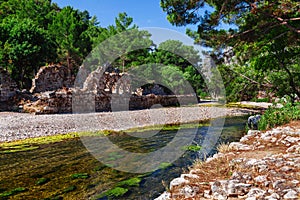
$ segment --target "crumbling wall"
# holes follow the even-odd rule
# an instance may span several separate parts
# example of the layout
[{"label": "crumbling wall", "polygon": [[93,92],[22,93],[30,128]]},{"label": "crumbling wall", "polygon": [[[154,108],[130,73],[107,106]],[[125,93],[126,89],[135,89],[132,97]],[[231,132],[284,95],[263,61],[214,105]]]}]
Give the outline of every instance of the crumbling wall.
[{"label": "crumbling wall", "polygon": [[0,102],[4,102],[9,100],[12,97],[16,95],[17,88],[17,84],[10,78],[10,76],[7,71],[5,71],[1,66],[0,69]]},{"label": "crumbling wall", "polygon": [[[75,112],[80,113],[93,112],[97,112],[120,111],[129,110],[150,109],[154,105],[159,104],[164,107],[173,106],[183,106],[179,104],[182,102],[185,104],[192,104],[196,103],[194,96],[186,96],[164,95],[153,95],[139,96],[133,95],[129,96],[115,95],[96,95],[91,92],[74,92],[74,90],[68,89],[60,89],[60,90],[49,92],[45,92],[41,93],[38,101],[30,103],[25,105],[24,108],[27,112],[32,112],[38,114],[70,113]],[[72,109],[75,107],[75,110]]]},{"label": "crumbling wall", "polygon": [[45,66],[40,68],[38,72],[32,82],[32,87],[30,90],[31,93],[37,93],[41,92],[50,91],[61,89],[64,87],[68,88],[73,87],[74,81],[72,77],[70,75],[68,68],[64,66],[58,65],[51,65],[49,66]]},{"label": "crumbling wall", "polygon": [[37,98],[37,101],[29,103],[24,106],[24,110],[28,112],[33,112],[37,114],[67,113],[78,112],[91,112],[116,111],[127,110],[148,109],[157,104],[164,106],[176,106],[180,105],[180,102],[191,103],[195,103],[195,97],[168,95],[164,94],[162,88],[155,84],[151,91],[147,91],[147,95],[142,95],[144,91],[140,88],[132,90],[130,82],[130,75],[126,73],[114,73],[104,72],[101,67],[90,73],[81,68],[79,71],[80,77],[80,81],[76,80],[75,86],[68,76],[68,71],[66,67],[53,65],[53,66],[42,67],[33,82],[33,86],[31,90]]},{"label": "crumbling wall", "polygon": [[91,91],[98,95],[102,95],[121,94],[131,94],[131,89],[130,84],[129,75],[125,73],[114,73],[104,72],[104,73],[100,70],[96,70],[89,74],[89,75],[84,82],[83,86],[83,90],[87,91]]}]

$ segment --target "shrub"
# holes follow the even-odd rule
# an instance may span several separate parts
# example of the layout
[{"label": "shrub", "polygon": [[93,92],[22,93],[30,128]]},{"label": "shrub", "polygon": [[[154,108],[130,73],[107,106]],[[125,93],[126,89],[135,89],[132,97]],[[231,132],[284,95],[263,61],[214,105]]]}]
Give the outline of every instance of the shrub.
[{"label": "shrub", "polygon": [[282,108],[278,108],[274,105],[268,108],[266,111],[262,116],[259,123],[259,130],[264,130],[272,128],[276,126],[282,125],[287,123],[293,120],[299,120],[300,118],[300,104],[297,104],[293,105],[290,103],[285,103]]}]

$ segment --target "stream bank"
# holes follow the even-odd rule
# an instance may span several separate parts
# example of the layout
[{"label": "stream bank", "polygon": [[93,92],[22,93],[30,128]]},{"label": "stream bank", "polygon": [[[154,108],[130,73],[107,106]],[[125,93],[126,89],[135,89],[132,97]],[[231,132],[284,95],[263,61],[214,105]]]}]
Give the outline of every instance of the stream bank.
[{"label": "stream bank", "polygon": [[[194,106],[192,107],[161,108],[133,111],[111,112],[106,112],[86,114],[60,114],[38,115],[34,115],[26,113],[0,112],[0,142],[6,142],[30,138],[54,135],[59,134],[64,134],[72,132],[84,131],[97,123],[97,130],[116,130],[114,131],[126,130],[132,128],[141,128],[147,126],[184,123],[204,121],[214,118],[220,117],[242,115],[248,115],[257,111],[243,108],[206,107],[204,106]],[[91,125],[91,121],[96,123],[92,124]]]},{"label": "stream bank", "polygon": [[204,162],[200,161],[194,163],[187,174],[183,174],[178,178],[173,179],[170,183],[169,191],[164,193],[155,200],[186,199],[244,199],[248,200],[263,199],[273,200],[286,199],[300,199],[300,121],[295,121],[285,125],[264,132],[251,130],[237,142],[233,142],[228,145],[220,145],[218,153]]}]

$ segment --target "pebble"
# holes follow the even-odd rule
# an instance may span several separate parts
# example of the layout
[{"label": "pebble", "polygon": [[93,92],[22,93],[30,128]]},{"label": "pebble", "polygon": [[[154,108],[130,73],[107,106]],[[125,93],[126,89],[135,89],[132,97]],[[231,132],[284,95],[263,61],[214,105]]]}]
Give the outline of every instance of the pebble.
[{"label": "pebble", "polygon": [[267,180],[267,179],[266,175],[260,175],[262,176],[258,176],[254,178],[255,181],[259,183],[266,182]]},{"label": "pebble", "polygon": [[298,193],[297,192],[293,190],[289,190],[284,196],[283,198],[286,199],[298,199]]}]

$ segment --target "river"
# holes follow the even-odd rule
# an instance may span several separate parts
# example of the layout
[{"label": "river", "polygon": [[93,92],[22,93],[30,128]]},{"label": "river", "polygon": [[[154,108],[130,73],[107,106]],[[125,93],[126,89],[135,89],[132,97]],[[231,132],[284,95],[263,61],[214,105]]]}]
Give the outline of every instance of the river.
[{"label": "river", "polygon": [[[110,199],[139,199],[144,200],[153,199],[158,196],[165,190],[171,180],[177,177],[192,164],[195,159],[201,159],[205,156],[197,150],[210,126],[206,123],[200,123],[194,141],[194,146],[186,147],[187,151],[178,159],[171,163],[165,162],[159,169],[152,172],[139,174],[119,171],[104,164],[96,159],[87,149],[83,144],[80,138],[66,140],[62,142],[51,143],[47,144],[38,144],[28,147],[26,151],[7,152],[0,148],[0,199]],[[170,127],[166,130],[159,131],[155,136],[147,139],[137,139],[126,134],[113,134],[109,136],[110,140],[122,148],[132,152],[144,152],[157,150],[165,145],[176,136],[178,130],[175,125],[175,128]],[[230,117],[226,118],[222,133],[218,139],[217,143],[226,143],[239,140],[244,134],[245,124],[247,116],[240,117]],[[111,161],[119,159],[121,156],[113,152],[108,155]],[[216,151],[217,144],[212,150],[206,156],[213,155]],[[137,134],[147,134],[147,132],[140,132]]]}]

